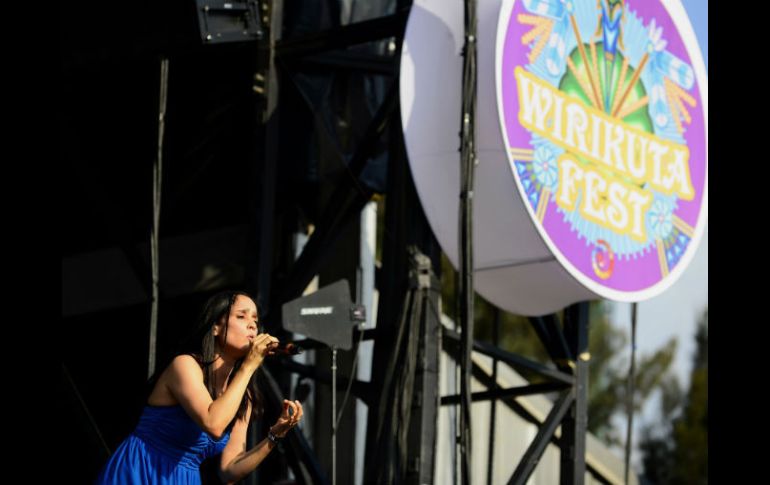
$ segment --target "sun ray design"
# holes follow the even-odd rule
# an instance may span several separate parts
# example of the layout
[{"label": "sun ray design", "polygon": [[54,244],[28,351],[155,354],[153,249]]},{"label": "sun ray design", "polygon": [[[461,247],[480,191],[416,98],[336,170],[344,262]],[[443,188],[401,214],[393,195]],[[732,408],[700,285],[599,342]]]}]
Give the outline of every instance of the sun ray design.
[{"label": "sun ray design", "polygon": [[616,110],[620,98],[617,94],[624,86],[626,78],[629,62],[628,57],[624,57],[619,77],[618,77],[616,85],[613,91],[613,99],[612,106],[610,111],[613,112]]},{"label": "sun ray design", "polygon": [[539,198],[539,201],[536,213],[537,218],[541,224],[544,220],[546,211],[550,197],[550,190],[544,187],[541,191]]},{"label": "sun ray design", "polygon": [[673,119],[680,134],[683,133],[682,117],[687,124],[691,123],[692,119],[684,103],[686,103],[694,109],[697,105],[696,100],[668,78],[664,78],[665,91]]},{"label": "sun ray design", "polygon": [[639,66],[635,71],[630,82],[626,87],[621,96],[616,108],[612,114],[613,117],[618,117],[618,112],[624,108],[624,104],[628,95],[632,89],[636,84],[649,58],[649,54],[645,53],[640,62]]},{"label": "sun ray design", "polygon": [[602,93],[600,77],[598,67],[598,61],[597,56],[596,45],[594,41],[590,42],[591,61],[590,68],[592,77],[597,80],[599,87],[598,102],[599,102],[598,106],[601,111],[605,111],[603,97],[601,94]]},{"label": "sun ray design", "polygon": [[533,155],[534,151],[531,149],[511,147],[510,146],[509,150],[514,159],[518,161],[533,161]]},{"label": "sun ray design", "polygon": [[537,41],[528,55],[529,63],[534,63],[543,51],[553,30],[554,20],[532,15],[520,14],[516,17],[520,23],[533,26],[533,28],[521,37],[521,41],[522,45],[527,45],[536,39]]},{"label": "sun ray design", "polygon": [[585,69],[588,74],[590,86],[593,93],[593,99],[598,101],[594,106],[600,106],[600,96],[597,87],[598,79],[595,81],[590,68],[590,63],[587,56],[574,15],[570,15],[570,19],[573,30],[577,40],[577,44]]},{"label": "sun ray design", "polygon": [[667,262],[665,246],[662,240],[656,239],[655,241],[656,245],[659,263],[661,269],[661,273],[664,277],[668,276],[669,272],[668,262]]},{"label": "sun ray design", "polygon": [[589,81],[587,80],[585,75],[579,71],[570,57],[567,57],[567,64],[569,69],[575,78],[581,88],[585,94],[591,101],[593,107],[599,107],[599,102],[595,97],[593,91],[589,85]]},{"label": "sun ray design", "polygon": [[673,217],[673,223],[676,228],[688,237],[692,238],[695,232],[693,227],[681,219],[681,218],[674,214]]},{"label": "sun ray design", "polygon": [[648,96],[644,96],[638,100],[634,103],[628,106],[618,113],[618,118],[622,119],[626,117],[640,109],[648,105]]}]

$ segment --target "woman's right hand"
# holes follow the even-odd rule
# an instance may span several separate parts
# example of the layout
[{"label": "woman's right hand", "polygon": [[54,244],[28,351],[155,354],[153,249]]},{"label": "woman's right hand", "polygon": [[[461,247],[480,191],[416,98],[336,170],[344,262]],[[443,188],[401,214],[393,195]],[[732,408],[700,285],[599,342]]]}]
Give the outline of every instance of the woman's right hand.
[{"label": "woman's right hand", "polygon": [[244,365],[256,370],[270,352],[270,350],[277,346],[280,340],[268,334],[264,333],[263,334],[259,334],[251,341],[248,353],[244,359]]}]

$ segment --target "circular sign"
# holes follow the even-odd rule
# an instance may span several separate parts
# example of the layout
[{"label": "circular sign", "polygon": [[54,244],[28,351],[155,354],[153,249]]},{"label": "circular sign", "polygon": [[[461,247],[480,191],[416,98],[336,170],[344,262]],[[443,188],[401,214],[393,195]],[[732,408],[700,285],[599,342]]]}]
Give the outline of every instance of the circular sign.
[{"label": "circular sign", "polygon": [[694,254],[707,220],[707,89],[705,69],[693,30],[680,3],[671,1],[573,0],[511,0],[502,2],[497,33],[495,75],[499,120],[508,160],[517,189],[538,232],[561,265],[582,284],[600,296],[621,301],[638,301],[660,294],[678,278]]}]

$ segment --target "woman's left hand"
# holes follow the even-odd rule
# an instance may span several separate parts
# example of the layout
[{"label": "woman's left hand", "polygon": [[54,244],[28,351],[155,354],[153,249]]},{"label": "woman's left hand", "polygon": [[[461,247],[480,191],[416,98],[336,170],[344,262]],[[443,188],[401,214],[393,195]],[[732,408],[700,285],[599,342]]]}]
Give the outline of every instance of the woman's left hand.
[{"label": "woman's left hand", "polygon": [[303,414],[303,409],[300,402],[295,400],[296,401],[283,400],[283,409],[281,414],[275,424],[270,429],[275,435],[282,438],[287,434],[290,429],[297,425],[302,418]]}]

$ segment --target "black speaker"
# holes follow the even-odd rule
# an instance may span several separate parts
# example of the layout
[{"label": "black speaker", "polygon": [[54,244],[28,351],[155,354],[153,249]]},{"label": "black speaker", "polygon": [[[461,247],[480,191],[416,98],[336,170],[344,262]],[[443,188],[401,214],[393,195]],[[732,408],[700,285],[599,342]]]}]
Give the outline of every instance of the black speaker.
[{"label": "black speaker", "polygon": [[263,37],[263,31],[258,0],[236,1],[206,0],[196,0],[198,19],[198,24],[201,40],[205,43],[217,43],[238,42],[258,40]]}]

